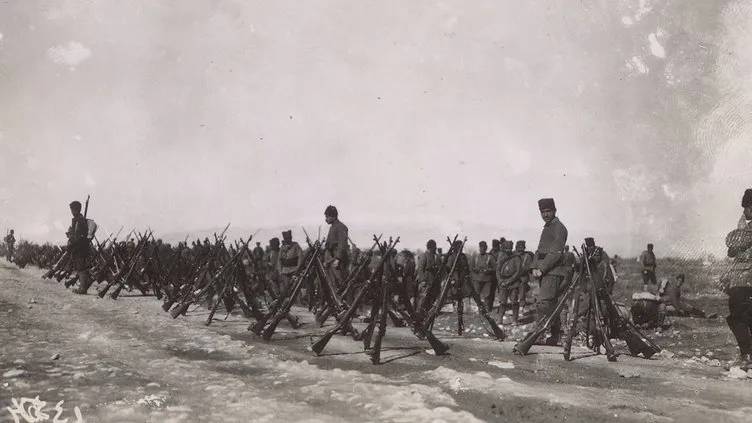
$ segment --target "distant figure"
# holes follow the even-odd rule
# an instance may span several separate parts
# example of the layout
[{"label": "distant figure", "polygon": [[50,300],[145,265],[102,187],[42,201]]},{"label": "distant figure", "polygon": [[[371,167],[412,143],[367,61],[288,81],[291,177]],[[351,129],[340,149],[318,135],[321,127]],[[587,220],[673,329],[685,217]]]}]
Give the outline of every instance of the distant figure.
[{"label": "distant figure", "polygon": [[[556,215],[557,210],[554,199],[550,198],[539,199],[538,205],[541,217],[545,223],[542,230],[532,269],[532,276],[540,282],[538,317],[539,321],[554,312],[559,297],[565,287],[566,279],[570,274],[570,268],[563,264],[564,252],[568,235],[567,229]],[[561,332],[561,323],[560,316],[553,316],[550,328],[550,336],[545,340],[546,345],[559,345]]]},{"label": "distant figure", "polygon": [[282,232],[282,242],[279,251],[279,258],[278,262],[279,268],[279,288],[282,293],[287,293],[292,289],[291,284],[293,276],[303,267],[304,259],[304,254],[302,249],[298,243],[293,241],[291,230]]},{"label": "distant figure", "polygon": [[268,282],[270,283],[276,297],[280,297],[283,293],[280,286],[279,269],[280,245],[279,238],[274,237],[270,239],[266,259],[264,266],[267,270],[266,274]]},{"label": "distant figure", "polygon": [[457,313],[458,319],[458,324],[457,333],[461,336],[464,332],[464,298],[470,295],[470,288],[468,285],[472,283],[470,275],[470,269],[468,260],[466,254],[460,251],[463,245],[462,241],[457,240],[452,245],[452,247],[447,254],[447,266],[450,268],[456,257],[456,265],[453,272],[449,275],[452,285],[451,290]]},{"label": "distant figure", "polygon": [[68,247],[71,257],[72,268],[77,272],[79,287],[72,292],[83,295],[86,294],[92,282],[88,270],[88,264],[90,248],[90,242],[88,236],[88,227],[86,219],[81,212],[82,204],[78,201],[72,201],[69,206],[72,216],[72,220],[71,225],[66,234],[68,238]]},{"label": "distant figure", "polygon": [[685,281],[685,274],[677,274],[674,282],[670,282],[667,278],[663,278],[660,285],[659,292],[661,299],[667,307],[667,313],[669,316],[673,315],[681,317],[696,317],[705,318],[706,314],[701,310],[685,301],[681,297],[682,286]]},{"label": "distant figure", "polygon": [[14,230],[10,229],[9,233],[6,236],[4,240],[6,245],[6,258],[8,262],[13,262],[14,250],[15,239],[14,234]]},{"label": "distant figure", "polygon": [[263,247],[262,247],[260,242],[256,242],[256,246],[253,250],[252,253],[254,258],[257,262],[261,262],[265,256],[265,252]]},{"label": "distant figure", "polygon": [[489,310],[493,307],[493,303],[495,295],[496,277],[495,271],[496,265],[494,256],[487,252],[487,243],[484,241],[479,241],[479,253],[473,258],[471,267],[472,273],[472,281],[478,294],[484,299],[486,306]]},{"label": "distant figure", "polygon": [[414,254],[409,250],[405,249],[400,252],[401,272],[402,282],[408,298],[407,299],[411,304],[413,308],[417,307],[418,295],[418,287],[416,277],[416,264]]},{"label": "distant figure", "polygon": [[347,277],[349,262],[349,247],[348,240],[349,238],[347,226],[338,219],[338,211],[334,205],[328,205],[325,210],[325,220],[330,226],[325,243],[325,261],[328,272],[333,278],[336,285],[341,287]]},{"label": "distant figure", "polygon": [[743,212],[736,229],[729,234],[726,239],[728,250],[728,256],[735,259],[731,269],[720,278],[720,286],[721,290],[728,295],[729,313],[727,320],[728,325],[736,339],[739,348],[740,354],[736,364],[744,370],[752,369],[752,231],[752,189],[747,189],[744,193],[741,204]]},{"label": "distant figure", "polygon": [[426,243],[426,251],[418,257],[417,265],[418,297],[418,304],[416,308],[419,315],[423,316],[435,301],[439,293],[441,281],[442,259],[440,252],[437,251],[437,246],[435,241],[432,239]]},{"label": "distant figure", "polygon": [[640,256],[640,262],[642,266],[643,291],[648,291],[648,284],[657,285],[656,274],[656,266],[657,264],[656,257],[653,250],[654,246],[650,242],[647,246],[647,250],[643,251]]}]

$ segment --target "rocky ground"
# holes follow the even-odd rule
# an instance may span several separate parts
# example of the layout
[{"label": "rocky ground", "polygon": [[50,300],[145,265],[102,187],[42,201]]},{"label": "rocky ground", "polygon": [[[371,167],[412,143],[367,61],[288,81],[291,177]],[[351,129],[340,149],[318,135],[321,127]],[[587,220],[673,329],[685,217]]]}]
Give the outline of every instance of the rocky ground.
[{"label": "rocky ground", "polygon": [[[41,410],[52,422],[58,403],[63,417],[75,422],[76,407],[85,421],[122,422],[283,421],[446,421],[600,422],[608,419],[616,421],[749,422],[752,415],[752,379],[735,379],[721,365],[734,355],[733,342],[720,319],[673,319],[673,328],[652,335],[669,351],[650,360],[621,355],[617,364],[579,348],[575,362],[564,362],[558,348],[534,346],[527,357],[512,356],[513,341],[498,342],[485,337],[479,328],[462,338],[451,335],[452,316],[446,313],[437,324],[437,334],[451,346],[451,355],[436,357],[425,350],[429,347],[404,328],[389,328],[383,357],[388,363],[374,367],[362,352],[362,344],[337,335],[320,358],[307,349],[321,329],[313,327],[309,313],[297,310],[306,325],[293,331],[283,322],[271,343],[261,341],[246,330],[248,320],[234,315],[205,327],[206,310],[199,309],[175,320],[161,310],[159,301],[149,297],[122,295],[117,301],[73,294],[55,281],[42,280],[37,269],[20,269],[1,261],[0,270],[0,421],[12,421],[13,400],[37,397],[46,403]],[[713,295],[696,299],[711,311],[723,311],[723,298]],[[32,413],[38,412],[27,403],[24,407]]]}]

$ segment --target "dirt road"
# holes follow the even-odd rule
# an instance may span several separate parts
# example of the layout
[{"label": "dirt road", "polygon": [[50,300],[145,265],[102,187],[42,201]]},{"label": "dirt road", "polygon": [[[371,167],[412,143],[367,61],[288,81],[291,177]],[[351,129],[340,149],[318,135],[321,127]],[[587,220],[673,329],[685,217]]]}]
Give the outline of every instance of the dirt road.
[{"label": "dirt road", "polygon": [[37,397],[46,403],[43,410],[52,422],[55,405],[64,400],[62,417],[74,421],[75,406],[86,421],[171,422],[222,421],[398,421],[409,422],[432,421],[514,421],[543,422],[578,421],[743,422],[752,420],[752,382],[727,379],[722,369],[680,358],[641,359],[622,355],[617,363],[607,363],[603,356],[591,356],[584,350],[577,350],[580,358],[567,364],[555,348],[534,346],[529,357],[512,356],[512,343],[437,333],[452,347],[450,356],[436,357],[426,352],[428,345],[414,338],[408,329],[389,328],[384,356],[389,363],[373,367],[359,344],[340,336],[334,338],[321,358],[307,350],[312,335],[322,332],[311,325],[309,313],[298,313],[307,324],[294,332],[284,322],[271,342],[260,341],[247,331],[247,319],[234,315],[205,327],[206,309],[195,310],[175,321],[160,309],[160,303],[151,297],[121,296],[117,301],[73,294],[55,281],[42,280],[37,269],[20,270],[2,261],[0,275],[0,421],[11,421],[12,400]]}]

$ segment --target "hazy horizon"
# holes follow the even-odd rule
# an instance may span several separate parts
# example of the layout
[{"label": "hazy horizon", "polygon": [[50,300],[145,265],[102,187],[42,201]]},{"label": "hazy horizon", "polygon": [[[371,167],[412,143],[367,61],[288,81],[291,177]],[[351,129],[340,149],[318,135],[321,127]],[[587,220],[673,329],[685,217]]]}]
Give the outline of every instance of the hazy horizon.
[{"label": "hazy horizon", "polygon": [[20,239],[61,242],[70,220],[67,203],[92,195],[90,215],[107,231],[149,227],[163,234],[222,227],[229,221],[239,228],[317,227],[327,204],[336,204],[357,243],[368,242],[372,231],[409,230],[409,247],[464,231],[472,244],[503,235],[537,245],[541,223],[536,202],[540,197],[554,197],[573,245],[592,235],[613,254],[636,255],[651,241],[663,255],[723,254],[723,239],[739,218],[741,193],[752,184],[750,129],[752,97],[752,3],[728,0],[700,2],[625,0],[587,4],[562,0],[546,2],[372,1],[277,2],[217,0],[107,2],[30,0],[0,4],[0,230],[14,227]]}]

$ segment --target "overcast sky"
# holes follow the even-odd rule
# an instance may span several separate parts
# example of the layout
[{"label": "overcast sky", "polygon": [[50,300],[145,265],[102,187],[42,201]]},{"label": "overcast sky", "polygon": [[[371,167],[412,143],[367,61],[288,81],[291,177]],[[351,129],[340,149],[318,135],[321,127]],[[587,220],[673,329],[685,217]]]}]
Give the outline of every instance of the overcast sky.
[{"label": "overcast sky", "polygon": [[535,201],[553,195],[574,244],[590,234],[612,253],[637,254],[651,240],[662,253],[720,252],[723,239],[739,218],[741,191],[752,184],[752,130],[752,5],[743,1],[455,1],[138,1],[21,1],[0,3],[0,226],[15,228],[21,238],[61,242],[70,219],[66,204],[92,194],[91,214],[106,231],[150,226],[161,234],[221,226],[229,221],[241,228],[319,225],[326,204],[336,204],[356,241],[370,238],[368,231],[419,225],[402,244],[413,247],[456,230],[470,234],[471,242],[507,234],[536,246],[541,224]]}]

